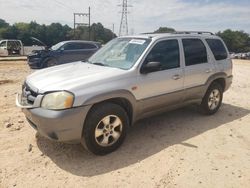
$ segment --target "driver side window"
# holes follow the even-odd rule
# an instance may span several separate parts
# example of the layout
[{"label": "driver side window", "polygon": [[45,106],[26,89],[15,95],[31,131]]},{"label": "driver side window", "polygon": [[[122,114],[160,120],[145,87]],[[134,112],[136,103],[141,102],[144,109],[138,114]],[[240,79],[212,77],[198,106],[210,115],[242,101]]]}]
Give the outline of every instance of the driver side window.
[{"label": "driver side window", "polygon": [[160,62],[161,64],[161,70],[164,70],[176,68],[180,67],[180,57],[178,40],[175,39],[171,40],[161,41],[156,44],[148,55],[146,59],[146,62]]}]

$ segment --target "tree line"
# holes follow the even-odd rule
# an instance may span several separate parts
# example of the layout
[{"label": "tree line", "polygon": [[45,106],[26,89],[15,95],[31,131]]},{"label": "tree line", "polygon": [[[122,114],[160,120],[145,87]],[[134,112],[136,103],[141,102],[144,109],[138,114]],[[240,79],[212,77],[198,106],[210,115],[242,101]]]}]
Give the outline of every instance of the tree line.
[{"label": "tree line", "polygon": [[4,20],[0,18],[0,39],[17,39],[22,41],[24,45],[32,45],[37,44],[30,38],[33,37],[37,38],[43,42],[49,47],[59,42],[67,40],[91,40],[103,43],[105,43],[109,41],[116,36],[111,30],[106,28],[100,23],[93,23],[90,28],[90,36],[89,33],[89,27],[84,26],[82,27],[77,27],[75,30],[67,25],[63,25],[59,23],[53,23],[49,25],[41,24],[43,25],[37,23],[33,21],[29,23],[22,23],[22,22],[11,25]]},{"label": "tree line", "polygon": [[[82,27],[77,27],[75,31],[67,25],[63,25],[59,23],[53,23],[49,25],[39,24],[33,21],[29,23],[16,23],[11,25],[4,20],[0,18],[0,39],[18,39],[22,41],[26,45],[32,45],[35,43],[29,37],[35,37],[39,39],[49,46],[51,46],[59,42],[66,40],[71,40],[75,39],[82,40],[89,40],[89,28],[84,26]],[[220,36],[224,40],[230,52],[250,52],[250,38],[249,34],[243,31],[235,31],[228,29],[224,31],[219,31],[216,35]],[[106,28],[100,23],[94,23],[91,25],[90,40],[91,40],[100,42],[104,44],[117,36],[110,30]],[[174,28],[165,27],[161,27],[154,32],[156,33],[168,33],[175,32]]]},{"label": "tree line", "polygon": [[[222,32],[220,31],[216,33],[215,34],[221,37],[226,44],[230,52],[236,52],[234,53],[245,52],[250,52],[250,35],[247,33],[243,31],[234,31],[230,29],[228,29]],[[175,29],[167,27],[161,27],[155,31],[153,32],[156,33],[170,33],[175,32]]]}]

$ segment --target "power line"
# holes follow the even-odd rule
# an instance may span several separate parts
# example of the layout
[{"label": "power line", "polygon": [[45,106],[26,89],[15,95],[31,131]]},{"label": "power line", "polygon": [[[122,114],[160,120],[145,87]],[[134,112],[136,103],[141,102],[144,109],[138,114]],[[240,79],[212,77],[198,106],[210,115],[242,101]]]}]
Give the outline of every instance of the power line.
[{"label": "power line", "polygon": [[54,1],[64,7],[73,11],[74,11],[72,7],[68,6],[68,5],[57,0],[54,0]]}]

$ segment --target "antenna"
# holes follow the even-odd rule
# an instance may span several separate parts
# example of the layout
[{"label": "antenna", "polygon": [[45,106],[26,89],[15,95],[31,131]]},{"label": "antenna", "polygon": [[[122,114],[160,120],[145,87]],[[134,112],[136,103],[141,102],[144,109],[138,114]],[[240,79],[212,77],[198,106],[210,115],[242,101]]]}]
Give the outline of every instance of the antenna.
[{"label": "antenna", "polygon": [[122,0],[122,4],[117,6],[121,6],[122,8],[121,22],[120,23],[119,36],[128,35],[128,16],[129,12],[128,11],[128,7],[131,7],[131,5],[128,5],[128,0]]}]

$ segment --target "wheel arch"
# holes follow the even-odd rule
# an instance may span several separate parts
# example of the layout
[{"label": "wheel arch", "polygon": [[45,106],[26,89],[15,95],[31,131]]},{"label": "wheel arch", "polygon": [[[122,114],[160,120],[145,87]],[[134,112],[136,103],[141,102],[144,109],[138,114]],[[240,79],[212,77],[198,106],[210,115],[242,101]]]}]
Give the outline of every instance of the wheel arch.
[{"label": "wheel arch", "polygon": [[209,77],[207,82],[206,84],[207,88],[206,90],[214,83],[219,83],[222,87],[223,91],[225,90],[226,84],[226,80],[227,76],[226,73],[222,72],[221,73],[217,73]]},{"label": "wheel arch", "polygon": [[135,98],[131,92],[126,90],[120,90],[114,92],[114,91],[107,93],[95,96],[91,98],[84,102],[85,105],[92,105],[92,106],[88,112],[87,115],[90,113],[92,108],[96,105],[103,103],[113,103],[118,105],[122,107],[126,112],[129,118],[130,126],[132,125],[135,120],[136,115],[137,111],[136,99]]}]

